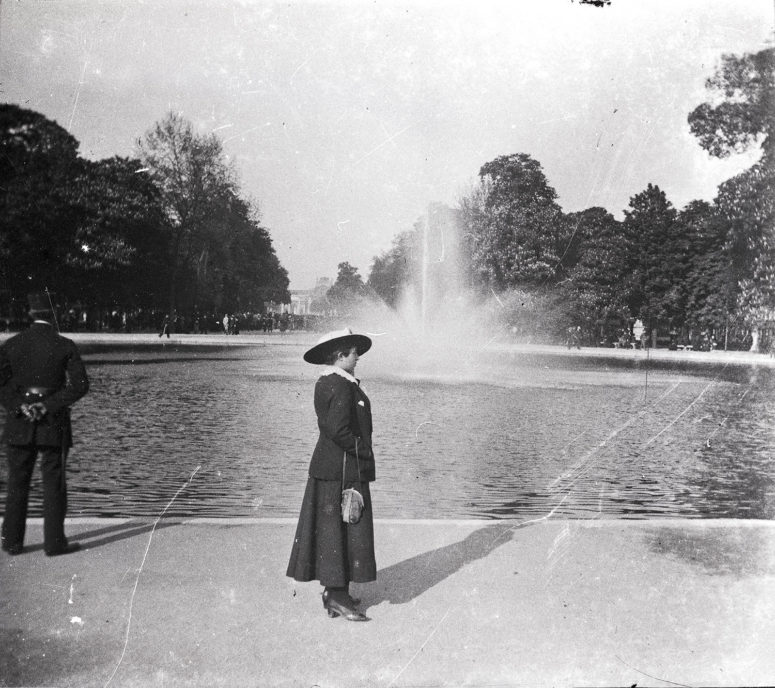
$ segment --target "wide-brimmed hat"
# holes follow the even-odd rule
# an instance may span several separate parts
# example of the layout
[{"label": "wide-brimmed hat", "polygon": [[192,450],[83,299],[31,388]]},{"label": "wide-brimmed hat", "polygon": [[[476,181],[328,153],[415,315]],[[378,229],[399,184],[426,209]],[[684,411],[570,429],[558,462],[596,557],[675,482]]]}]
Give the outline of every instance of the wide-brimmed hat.
[{"label": "wide-brimmed hat", "polygon": [[306,362],[314,364],[324,364],[330,353],[336,348],[345,348],[356,347],[359,356],[367,352],[371,347],[372,341],[368,336],[360,334],[354,334],[351,329],[348,327],[341,330],[333,331],[322,336],[315,345],[306,352],[303,357]]}]

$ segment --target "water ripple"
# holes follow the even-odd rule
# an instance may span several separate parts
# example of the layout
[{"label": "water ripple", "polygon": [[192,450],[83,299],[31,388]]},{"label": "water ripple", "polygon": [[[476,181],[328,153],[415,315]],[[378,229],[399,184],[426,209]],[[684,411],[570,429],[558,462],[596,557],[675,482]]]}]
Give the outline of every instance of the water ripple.
[{"label": "water ripple", "polygon": [[[378,518],[538,518],[548,515],[572,518],[775,518],[775,465],[774,442],[775,380],[772,369],[705,367],[650,367],[647,386],[643,367],[581,358],[490,356],[482,366],[430,371],[369,370],[364,358],[364,384],[373,402],[378,479],[372,488]],[[317,372],[298,358],[298,348],[279,346],[250,348],[132,351],[93,346],[86,356],[93,390],[72,409],[76,438],[69,469],[70,515],[156,517],[197,466],[202,469],[166,512],[171,516],[297,516],[317,431],[311,396]],[[41,515],[40,478],[35,475],[30,514]],[[1,460],[0,479],[5,497],[6,461]]]}]

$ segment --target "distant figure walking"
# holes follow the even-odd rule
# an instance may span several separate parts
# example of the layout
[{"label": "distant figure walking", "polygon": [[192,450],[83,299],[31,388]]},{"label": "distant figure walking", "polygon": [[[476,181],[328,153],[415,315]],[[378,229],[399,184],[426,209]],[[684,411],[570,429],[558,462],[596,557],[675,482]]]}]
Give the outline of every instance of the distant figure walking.
[{"label": "distant figure walking", "polygon": [[168,339],[170,336],[170,319],[169,315],[165,315],[163,322],[161,331],[158,336],[161,338],[165,333]]},{"label": "distant figure walking", "polygon": [[581,347],[581,326],[574,326],[568,328],[567,335],[567,348],[570,349],[575,346],[575,348],[580,349]]},{"label": "distant figure walking", "polygon": [[230,319],[228,314],[225,314],[222,321],[224,332],[225,334],[229,334],[229,327]]},{"label": "distant figure walking", "polygon": [[40,453],[43,490],[44,527],[44,551],[49,557],[79,550],[79,543],[69,543],[63,531],[67,505],[66,472],[67,453],[72,443],[69,407],[88,392],[89,384],[87,374],[75,343],[57,333],[53,308],[47,294],[31,294],[29,298],[32,323],[29,328],[7,340],[0,348],[0,401],[6,410],[5,439],[8,445],[8,483],[5,515],[2,526],[2,549],[13,555],[21,554],[23,550],[30,483],[36,458]]},{"label": "distant figure walking", "polygon": [[[324,608],[331,617],[341,616],[352,621],[368,621],[367,617],[358,610],[359,601],[350,597],[349,582],[363,583],[376,580],[372,508],[369,483],[375,479],[375,465],[371,439],[372,431],[371,404],[353,373],[359,357],[371,348],[371,340],[365,335],[355,334],[348,328],[324,336],[303,355],[306,362],[325,365],[315,386],[314,405],[320,434],[309,465],[308,479],[286,575],[298,581],[318,580],[324,587],[322,598]],[[355,488],[362,496],[364,511],[357,522],[343,520],[342,498],[345,488]]]}]

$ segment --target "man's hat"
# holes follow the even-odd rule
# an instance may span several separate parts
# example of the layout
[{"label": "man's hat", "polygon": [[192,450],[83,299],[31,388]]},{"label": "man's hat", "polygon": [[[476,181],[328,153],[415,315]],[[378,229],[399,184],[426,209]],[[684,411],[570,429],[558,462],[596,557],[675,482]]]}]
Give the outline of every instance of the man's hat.
[{"label": "man's hat", "polygon": [[29,307],[29,312],[33,315],[53,314],[53,309],[51,300],[48,293],[44,292],[36,292],[34,293],[30,293],[27,298]]},{"label": "man's hat", "polygon": [[342,330],[333,331],[326,334],[318,340],[316,344],[305,353],[303,357],[306,362],[314,364],[324,364],[330,353],[336,348],[340,347],[344,349],[355,346],[359,356],[364,354],[371,348],[372,340],[365,335],[358,334],[354,334],[348,326]]}]

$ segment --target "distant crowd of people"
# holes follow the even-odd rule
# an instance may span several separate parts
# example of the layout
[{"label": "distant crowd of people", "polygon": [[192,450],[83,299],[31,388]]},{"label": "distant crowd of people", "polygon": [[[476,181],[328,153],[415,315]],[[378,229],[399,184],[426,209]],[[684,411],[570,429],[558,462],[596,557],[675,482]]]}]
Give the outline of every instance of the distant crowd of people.
[{"label": "distant crowd of people", "polygon": [[242,313],[225,313],[222,318],[215,316],[203,317],[196,314],[189,320],[176,316],[171,323],[169,316],[165,316],[159,336],[168,335],[172,332],[188,334],[197,334],[220,333],[231,335],[239,335],[241,331],[271,333],[277,331],[281,333],[298,330],[318,330],[319,319],[314,316],[283,313],[272,313],[256,314],[248,312]]},{"label": "distant crowd of people", "polygon": [[[279,313],[250,314],[252,313],[234,314],[225,313],[221,321],[222,329],[225,334],[236,335],[240,333],[240,328],[267,333],[275,331],[281,331],[315,329],[316,320],[314,316],[297,315],[285,312]],[[195,318],[194,329],[195,333],[199,333],[199,321]]]},{"label": "distant crowd of people", "polygon": [[[60,310],[58,326],[62,332],[122,332],[129,333],[156,332],[163,337],[174,333],[193,334],[223,333],[233,335],[243,332],[258,332],[267,333],[293,331],[319,331],[325,327],[324,316],[269,312],[263,313],[250,312],[204,313],[176,314],[172,316],[160,309],[136,309],[130,310],[87,308],[73,308]],[[26,318],[6,317],[0,318],[0,331],[12,332],[24,329],[28,323]]]}]

